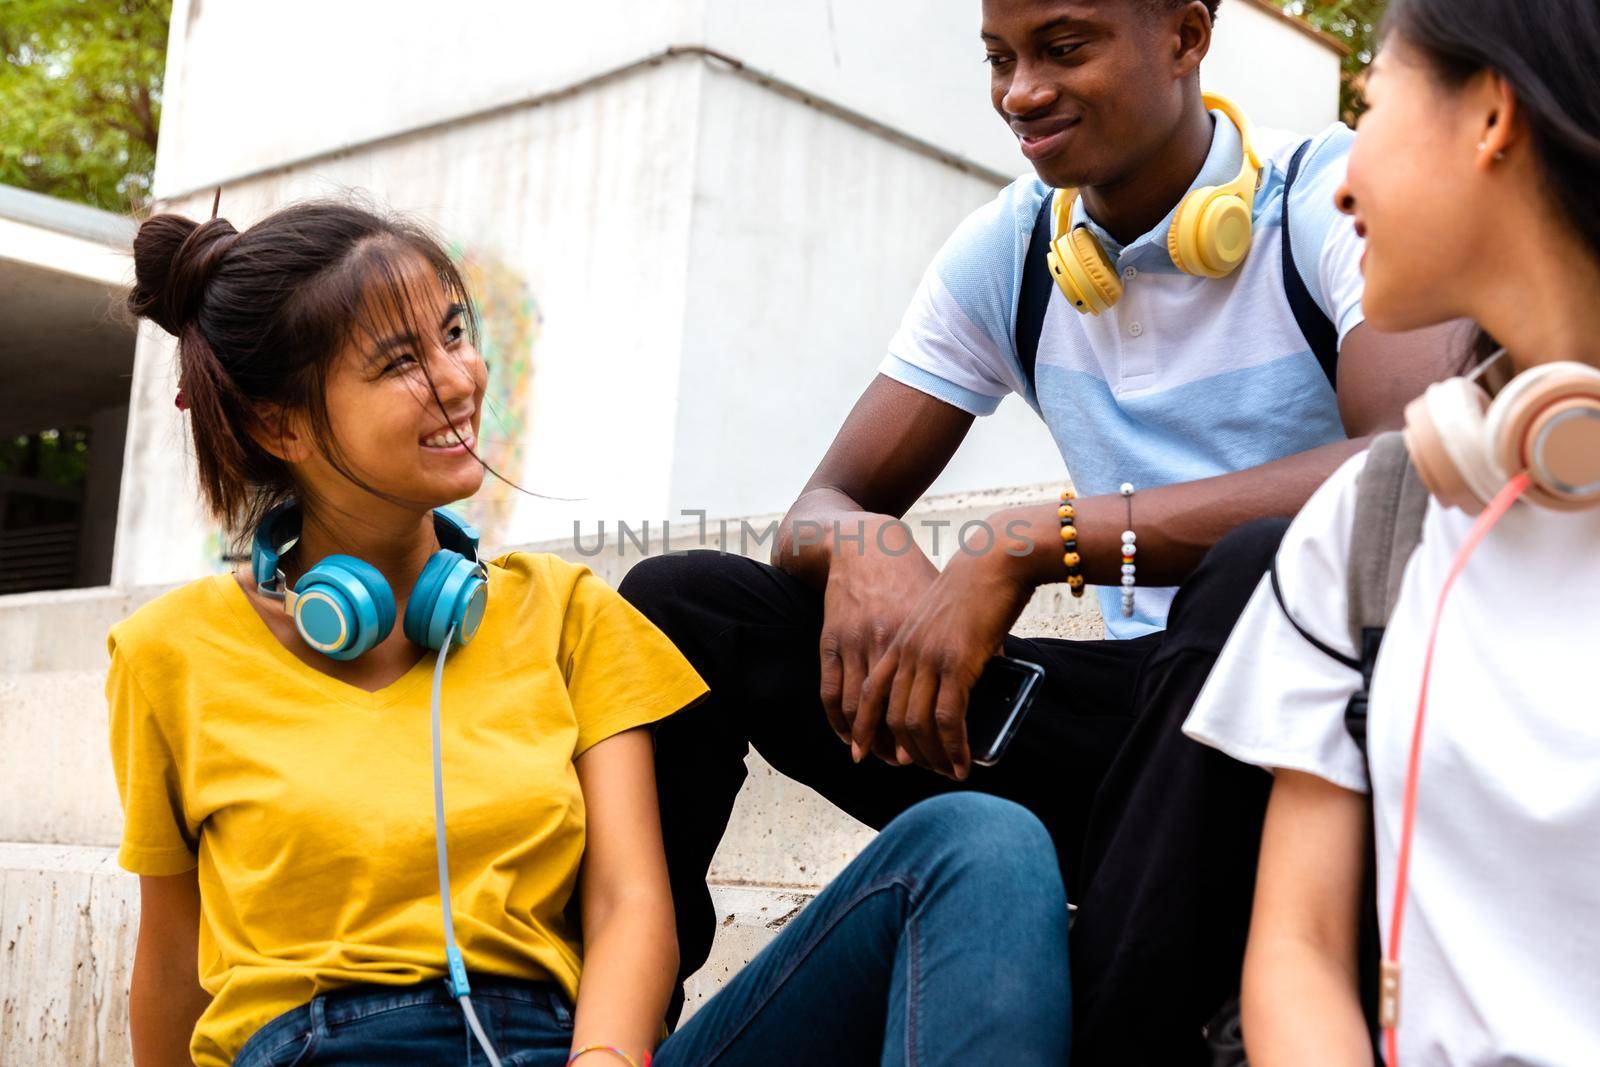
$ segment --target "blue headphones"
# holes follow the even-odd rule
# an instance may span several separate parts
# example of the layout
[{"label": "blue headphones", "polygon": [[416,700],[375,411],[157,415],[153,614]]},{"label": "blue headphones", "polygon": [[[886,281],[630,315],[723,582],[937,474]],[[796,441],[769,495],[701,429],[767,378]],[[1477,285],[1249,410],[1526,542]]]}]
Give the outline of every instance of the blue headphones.
[{"label": "blue headphones", "polygon": [[[354,659],[386,638],[397,619],[394,595],[383,575],[372,565],[349,555],[332,554],[309,568],[289,590],[279,562],[300,535],[302,513],[292,500],[270,511],[256,530],[252,546],[252,570],[259,591],[265,596],[282,601],[303,640],[312,648],[340,661]],[[454,626],[453,645],[464,646],[473,638],[481,623],[487,603],[487,570],[477,557],[479,534],[474,527],[442,508],[433,511],[436,532],[442,547],[430,557],[413,587],[402,624],[406,637],[425,648],[440,650]]]}]

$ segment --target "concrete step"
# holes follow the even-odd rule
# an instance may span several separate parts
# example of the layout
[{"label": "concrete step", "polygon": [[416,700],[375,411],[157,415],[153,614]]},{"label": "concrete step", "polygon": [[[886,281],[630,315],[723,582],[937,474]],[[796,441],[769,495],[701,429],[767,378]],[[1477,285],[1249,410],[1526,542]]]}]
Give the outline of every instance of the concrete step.
[{"label": "concrete step", "polygon": [[0,1064],[122,1067],[131,1062],[128,1038],[127,994],[137,922],[137,879],[117,869],[112,850],[69,846],[0,843]]},{"label": "concrete step", "polygon": [[122,817],[111,765],[104,688],[104,668],[98,669],[40,670],[0,677],[0,841],[114,847],[120,840]]},{"label": "concrete step", "polygon": [[104,587],[0,596],[0,679],[38,671],[46,672],[78,669],[104,671],[107,660],[106,639],[110,626],[171,586],[148,586],[129,588]]},{"label": "concrete step", "polygon": [[[0,1064],[60,1067],[126,1067],[131,1064],[127,994],[131,973],[138,909],[138,879],[117,868],[113,849],[0,842]],[[815,894],[782,887],[745,885],[713,888],[720,934],[707,965],[687,983],[686,1018],[766,945]]]}]

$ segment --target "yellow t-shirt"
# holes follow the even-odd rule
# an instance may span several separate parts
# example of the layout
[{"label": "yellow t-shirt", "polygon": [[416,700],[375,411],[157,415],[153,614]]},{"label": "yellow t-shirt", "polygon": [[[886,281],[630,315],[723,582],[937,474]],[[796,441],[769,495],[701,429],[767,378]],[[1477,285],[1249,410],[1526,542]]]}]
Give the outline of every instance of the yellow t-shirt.
[{"label": "yellow t-shirt", "polygon": [[[351,983],[408,984],[444,976],[444,945],[435,855],[430,730],[431,653],[389,687],[370,694],[301,663],[269,630],[231,575],[219,575],[186,585],[148,604],[111,630],[108,690],[113,760],[126,818],[119,861],[135,874],[172,875],[198,866],[201,906],[198,976],[213,999],[197,1025],[190,1049],[198,1065],[227,1065],[258,1027],[320,994]],[[573,760],[608,736],[661,719],[703,697],[707,687],[662,633],[588,570],[547,555],[512,554],[490,564],[488,610],[473,642],[448,654],[441,696],[444,787],[456,933],[470,971],[557,982],[576,997],[582,942],[562,915],[574,890],[585,843],[585,808]]]}]

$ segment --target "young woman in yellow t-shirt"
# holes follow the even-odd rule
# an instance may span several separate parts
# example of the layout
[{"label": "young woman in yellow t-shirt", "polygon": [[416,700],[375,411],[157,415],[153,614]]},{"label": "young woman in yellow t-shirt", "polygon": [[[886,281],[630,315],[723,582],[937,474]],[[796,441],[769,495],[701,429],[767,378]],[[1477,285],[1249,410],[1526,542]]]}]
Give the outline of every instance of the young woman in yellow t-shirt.
[{"label": "young woman in yellow t-shirt", "polygon": [[[201,500],[251,551],[251,566],[174,589],[113,628],[108,686],[114,763],[126,818],[120,862],[141,877],[141,917],[131,996],[133,1050],[137,1065],[442,1064],[644,1064],[658,1040],[677,966],[648,725],[703,697],[704,682],[655,628],[582,566],[520,552],[480,563],[473,529],[436,508],[475,493],[485,473],[475,447],[487,370],[475,349],[472,304],[449,257],[421,230],[343,203],[288,207],[239,234],[226,221],[154,216],[138,232],[133,310],[179,338],[179,406],[187,411]],[[904,815],[727,987],[656,1051],[657,1064],[1061,1062],[1068,1040],[1065,902],[1048,835],[1021,807],[964,795],[933,801]]]}]

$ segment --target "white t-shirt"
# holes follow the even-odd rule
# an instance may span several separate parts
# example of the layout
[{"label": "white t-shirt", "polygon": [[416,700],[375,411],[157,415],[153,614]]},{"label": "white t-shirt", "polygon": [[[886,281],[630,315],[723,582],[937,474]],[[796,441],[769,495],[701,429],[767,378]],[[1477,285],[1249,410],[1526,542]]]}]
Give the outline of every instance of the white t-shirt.
[{"label": "white t-shirt", "polygon": [[[1519,503],[1483,541],[1451,592],[1437,643],[1424,741],[1401,960],[1400,1056],[1405,1065],[1600,1065],[1600,543],[1600,511],[1563,515]],[[1186,724],[1188,735],[1251,764],[1308,772],[1349,790],[1368,792],[1368,771],[1342,720],[1346,702],[1359,686],[1359,674],[1314,648],[1290,625],[1265,580],[1252,598]],[[1400,596],[1376,666],[1369,716],[1370,789],[1374,800],[1381,928],[1388,938],[1404,779],[1427,636],[1444,578],[1474,520],[1430,503],[1420,546],[1406,569]],[[1277,557],[1284,600],[1300,625],[1334,650],[1355,657],[1347,627],[1346,565],[1353,524],[1364,520],[1355,488],[1365,456],[1347,462],[1311,500],[1293,524]]]}]

